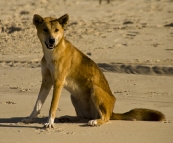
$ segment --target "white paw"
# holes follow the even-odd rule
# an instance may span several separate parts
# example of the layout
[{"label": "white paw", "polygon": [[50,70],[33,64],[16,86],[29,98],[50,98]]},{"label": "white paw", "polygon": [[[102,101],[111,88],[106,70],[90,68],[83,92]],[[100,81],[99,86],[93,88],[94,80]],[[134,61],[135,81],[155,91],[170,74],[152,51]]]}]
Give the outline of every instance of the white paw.
[{"label": "white paw", "polygon": [[47,128],[54,128],[54,119],[50,118],[49,118],[47,123],[44,124],[44,127]]},{"label": "white paw", "polygon": [[90,120],[88,123],[89,126],[97,126],[97,120]]},{"label": "white paw", "polygon": [[24,119],[21,121],[24,123],[33,123],[34,122],[34,118],[29,118],[31,117]]},{"label": "white paw", "polygon": [[44,128],[54,128],[54,124],[46,123],[44,124]]}]

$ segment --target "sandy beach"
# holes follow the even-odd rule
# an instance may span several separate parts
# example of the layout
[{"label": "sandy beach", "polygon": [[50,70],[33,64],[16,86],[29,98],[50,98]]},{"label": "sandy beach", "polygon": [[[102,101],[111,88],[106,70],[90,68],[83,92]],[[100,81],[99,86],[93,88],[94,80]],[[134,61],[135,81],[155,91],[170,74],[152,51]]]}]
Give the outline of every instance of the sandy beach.
[{"label": "sandy beach", "polygon": [[[0,143],[34,143],[38,142],[43,143],[51,142],[76,143],[103,143],[107,142],[112,143],[114,142],[119,143],[173,143],[173,51],[173,0],[112,0],[110,4],[103,0],[101,6],[98,0],[39,0],[35,1],[31,0],[13,0],[3,1],[1,0],[0,5],[0,102]],[[119,113],[126,112],[134,108],[145,108],[158,110],[165,114],[166,118],[165,122],[122,121],[111,121],[100,127],[91,127],[87,126],[87,122],[70,122],[62,123],[58,122],[58,118],[64,116],[75,116],[75,111],[70,99],[70,94],[64,89],[62,93],[55,121],[55,129],[44,129],[43,125],[47,120],[52,94],[52,89],[42,109],[40,114],[34,123],[30,124],[25,124],[20,121],[29,116],[35,104],[41,83],[41,76],[40,61],[43,55],[41,45],[37,37],[36,30],[32,22],[33,15],[38,14],[44,17],[48,16],[59,17],[67,13],[71,16],[69,22],[65,30],[65,37],[79,49],[89,57],[95,61],[104,73],[117,100],[115,105],[114,112]]]}]

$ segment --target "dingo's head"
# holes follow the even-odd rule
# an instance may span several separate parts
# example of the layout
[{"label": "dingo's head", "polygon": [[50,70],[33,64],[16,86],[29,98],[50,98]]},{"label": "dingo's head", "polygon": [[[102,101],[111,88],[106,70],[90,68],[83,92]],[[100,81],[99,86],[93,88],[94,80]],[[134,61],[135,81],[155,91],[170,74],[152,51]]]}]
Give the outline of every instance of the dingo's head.
[{"label": "dingo's head", "polygon": [[70,17],[66,14],[59,18],[58,19],[50,17],[43,18],[40,16],[36,14],[35,14],[33,18],[33,23],[36,27],[37,30],[37,34],[42,44],[46,46],[43,46],[49,49],[53,49],[61,40],[62,39],[65,25],[66,25],[69,18]]}]

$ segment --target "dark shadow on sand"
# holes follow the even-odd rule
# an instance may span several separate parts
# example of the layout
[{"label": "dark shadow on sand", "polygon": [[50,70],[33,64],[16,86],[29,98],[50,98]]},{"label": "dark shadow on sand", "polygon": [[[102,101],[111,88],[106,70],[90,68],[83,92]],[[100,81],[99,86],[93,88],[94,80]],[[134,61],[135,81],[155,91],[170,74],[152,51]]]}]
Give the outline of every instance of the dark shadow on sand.
[{"label": "dark shadow on sand", "polygon": [[[9,118],[0,118],[0,127],[13,127],[17,128],[15,127],[24,128],[34,128],[41,129],[45,127],[38,127],[37,125],[33,125],[36,124],[42,124],[44,126],[44,123],[46,123],[48,118],[49,117],[36,118],[34,122],[32,123],[27,124],[22,122],[22,120],[26,118],[27,117],[13,117]],[[87,125],[88,120],[86,119],[79,120],[78,118],[74,116],[70,116],[66,115],[67,116],[62,116],[58,118],[55,118],[54,122],[55,124],[59,123],[63,124],[62,123],[66,124],[64,123],[83,123],[83,125],[77,125],[81,127],[86,127]]]}]

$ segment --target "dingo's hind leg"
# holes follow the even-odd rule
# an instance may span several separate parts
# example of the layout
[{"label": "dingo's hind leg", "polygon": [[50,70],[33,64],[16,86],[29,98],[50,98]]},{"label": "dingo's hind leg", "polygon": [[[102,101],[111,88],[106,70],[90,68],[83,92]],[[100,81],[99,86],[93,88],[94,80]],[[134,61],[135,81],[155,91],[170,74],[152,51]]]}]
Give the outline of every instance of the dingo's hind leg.
[{"label": "dingo's hind leg", "polygon": [[[80,96],[81,99],[78,99],[80,98],[73,96],[75,95],[71,95],[71,100],[76,112],[76,114],[77,116],[75,121],[82,121],[95,118],[96,117],[98,117],[98,113],[95,108],[95,105],[93,103],[91,98],[89,97],[92,95],[88,94],[90,95],[85,94],[87,95],[82,96],[84,97]],[[89,102],[86,102],[87,101]]]},{"label": "dingo's hind leg", "polygon": [[109,121],[111,114],[112,116],[113,107],[114,109],[115,98],[112,94],[108,94],[106,91],[101,88],[97,86],[94,86],[91,92],[91,97],[96,109],[99,114],[100,117],[96,118],[98,119],[90,120],[88,123],[88,125],[93,126],[99,126]]},{"label": "dingo's hind leg", "polygon": [[76,99],[75,98],[72,94],[71,96],[71,100],[76,112],[77,117],[82,118],[83,116],[82,112],[81,111],[81,110],[82,106],[81,108],[79,104],[78,106],[79,102],[78,104],[79,101]]}]

